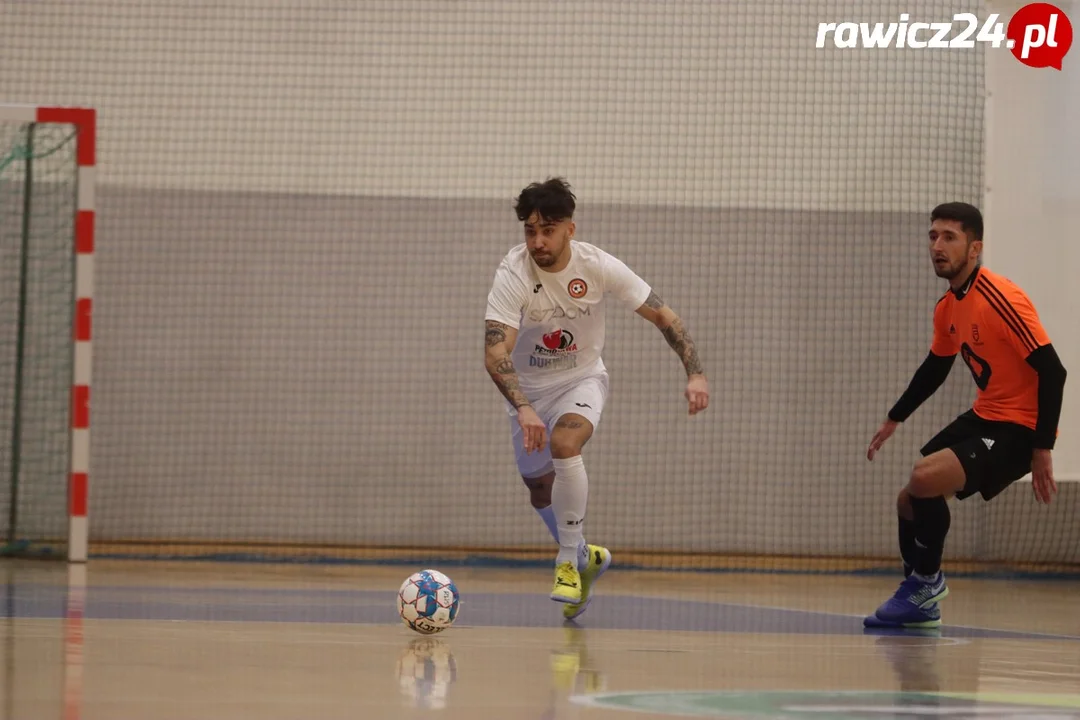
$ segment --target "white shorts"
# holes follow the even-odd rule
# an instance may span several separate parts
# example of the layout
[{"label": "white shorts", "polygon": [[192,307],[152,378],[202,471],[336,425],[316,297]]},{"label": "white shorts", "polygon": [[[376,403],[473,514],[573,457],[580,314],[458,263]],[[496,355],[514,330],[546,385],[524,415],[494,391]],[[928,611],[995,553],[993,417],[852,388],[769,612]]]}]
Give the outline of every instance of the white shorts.
[{"label": "white shorts", "polygon": [[517,420],[516,411],[509,416],[513,444],[517,466],[520,474],[526,478],[535,478],[551,472],[553,468],[550,450],[550,437],[552,429],[560,417],[566,414],[577,414],[589,420],[595,430],[599,424],[608,393],[608,375],[589,376],[564,389],[558,389],[555,394],[535,398],[532,406],[548,429],[548,441],[543,450],[526,454],[523,442],[523,432]]}]

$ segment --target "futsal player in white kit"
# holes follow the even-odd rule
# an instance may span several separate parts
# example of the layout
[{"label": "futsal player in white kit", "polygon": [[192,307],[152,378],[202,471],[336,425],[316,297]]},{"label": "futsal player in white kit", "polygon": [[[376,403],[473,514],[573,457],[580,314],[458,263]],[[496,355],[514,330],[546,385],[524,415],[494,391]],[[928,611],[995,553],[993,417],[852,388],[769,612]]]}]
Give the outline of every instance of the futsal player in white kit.
[{"label": "futsal player in white kit", "polygon": [[601,357],[605,338],[606,298],[611,297],[657,326],[681,360],[688,376],[685,394],[691,416],[708,407],[709,389],[694,343],[680,318],[652,290],[650,286],[618,259],[594,245],[574,240],[576,198],[564,180],[556,178],[527,186],[518,196],[515,211],[524,225],[525,241],[509,251],[497,268],[487,302],[485,366],[506,401],[518,469],[530,491],[531,501],[559,545],[552,599],[564,604],[564,618],[573,620],[589,606],[593,584],[612,562],[607,548],[586,544],[583,533],[589,483],[581,451],[599,424],[608,392],[608,374]]}]

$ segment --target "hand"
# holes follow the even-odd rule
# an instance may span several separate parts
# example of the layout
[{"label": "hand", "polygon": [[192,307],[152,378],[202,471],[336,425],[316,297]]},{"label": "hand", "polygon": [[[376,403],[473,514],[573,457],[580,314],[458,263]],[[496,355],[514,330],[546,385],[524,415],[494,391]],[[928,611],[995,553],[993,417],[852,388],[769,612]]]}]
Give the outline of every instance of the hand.
[{"label": "hand", "polygon": [[525,450],[528,455],[533,451],[542,451],[546,444],[547,427],[530,405],[524,405],[517,408],[517,420],[524,433],[523,445]]},{"label": "hand", "polygon": [[872,461],[877,453],[888,439],[892,436],[899,424],[889,419],[886,419],[874,436],[870,444],[867,454],[867,460]]},{"label": "hand", "polygon": [[1034,449],[1032,457],[1032,483],[1033,491],[1037,500],[1042,503],[1048,504],[1052,502],[1053,496],[1057,494],[1057,487],[1053,476],[1051,451],[1047,449]]},{"label": "hand", "polygon": [[689,415],[694,415],[708,408],[709,396],[708,382],[705,376],[700,374],[695,374],[690,376],[686,387],[685,396],[689,404]]}]

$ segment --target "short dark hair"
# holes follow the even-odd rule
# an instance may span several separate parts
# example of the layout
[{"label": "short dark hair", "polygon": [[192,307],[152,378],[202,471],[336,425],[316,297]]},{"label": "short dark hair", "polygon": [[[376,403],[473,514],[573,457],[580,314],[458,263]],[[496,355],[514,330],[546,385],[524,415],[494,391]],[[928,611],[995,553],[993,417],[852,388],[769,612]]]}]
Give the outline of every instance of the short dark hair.
[{"label": "short dark hair", "polygon": [[569,184],[562,178],[550,178],[543,183],[535,182],[523,189],[517,198],[515,209],[518,219],[524,222],[536,211],[543,219],[555,222],[559,222],[573,217],[576,206],[576,199]]},{"label": "short dark hair", "polygon": [[959,222],[965,233],[971,233],[976,241],[982,241],[984,228],[983,219],[980,210],[971,204],[960,202],[950,202],[939,205],[932,210],[931,217],[931,222],[938,220],[950,220]]}]

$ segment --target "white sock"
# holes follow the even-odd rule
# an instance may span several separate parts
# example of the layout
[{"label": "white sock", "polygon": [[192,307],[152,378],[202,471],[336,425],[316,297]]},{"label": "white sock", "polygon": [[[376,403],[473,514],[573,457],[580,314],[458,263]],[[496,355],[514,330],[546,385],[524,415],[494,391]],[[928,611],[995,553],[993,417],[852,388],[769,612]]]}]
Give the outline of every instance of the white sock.
[{"label": "white sock", "polygon": [[583,529],[588,497],[588,480],[582,457],[579,455],[571,458],[552,460],[556,474],[552,488],[552,507],[558,526],[559,552],[556,561],[556,565],[568,561],[578,566],[581,548],[584,544]]},{"label": "white sock", "polygon": [[553,508],[550,505],[543,508],[535,508],[537,512],[548,528],[553,538],[558,542],[558,529]]},{"label": "white sock", "polygon": [[[553,508],[550,506],[542,508],[536,508],[536,510],[545,523],[554,539],[558,542],[558,529]],[[577,567],[579,572],[584,570],[588,565],[590,560],[588,548],[584,537],[578,549],[578,554]]]}]

